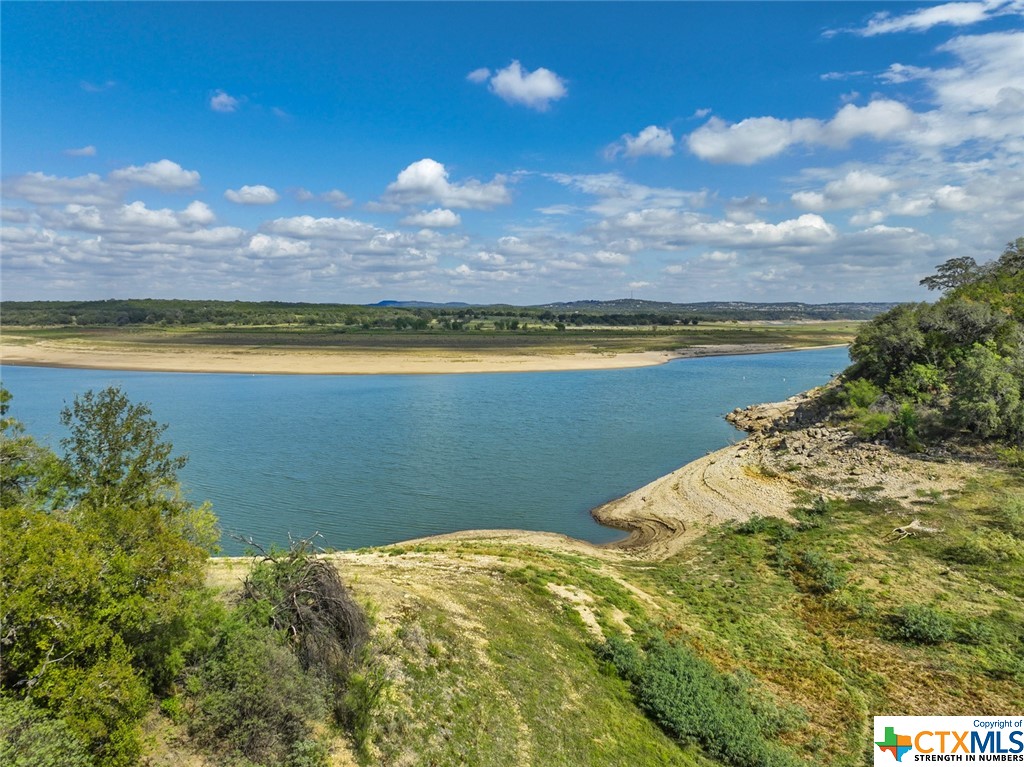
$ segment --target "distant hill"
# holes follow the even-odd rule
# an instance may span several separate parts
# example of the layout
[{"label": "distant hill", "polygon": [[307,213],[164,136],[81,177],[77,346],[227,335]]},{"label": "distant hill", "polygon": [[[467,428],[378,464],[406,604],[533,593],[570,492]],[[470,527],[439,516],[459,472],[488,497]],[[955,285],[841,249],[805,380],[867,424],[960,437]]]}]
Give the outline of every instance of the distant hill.
[{"label": "distant hill", "polygon": [[373,304],[368,304],[368,306],[392,308],[420,308],[424,309],[437,308],[466,308],[474,305],[463,302],[450,302],[442,303],[422,301],[383,300]]},{"label": "distant hill", "polygon": [[686,303],[677,303],[623,298],[611,300],[584,300],[544,304],[534,307],[555,312],[608,313],[700,314],[706,316],[746,317],[768,319],[869,319],[891,309],[898,304],[891,302],[843,302],[820,304],[809,304],[798,302],[776,302],[760,303],[736,301],[721,301]]},{"label": "distant hill", "polygon": [[491,321],[495,318],[545,324],[624,326],[690,324],[708,321],[868,320],[892,308],[894,303],[831,303],[827,304],[727,302],[678,303],[630,299],[573,301],[526,306],[448,302],[385,300],[372,304],[305,303],[159,299],[112,299],[91,301],[2,301],[0,307],[5,326],[68,326],[213,325],[355,325],[371,328],[388,327],[426,329],[431,321]]}]

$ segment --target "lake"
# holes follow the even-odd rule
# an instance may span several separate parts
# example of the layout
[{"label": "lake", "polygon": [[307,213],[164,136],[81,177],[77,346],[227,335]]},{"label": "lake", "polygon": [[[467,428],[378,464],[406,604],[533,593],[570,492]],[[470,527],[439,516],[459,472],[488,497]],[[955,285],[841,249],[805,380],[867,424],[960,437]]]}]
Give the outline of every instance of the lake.
[{"label": "lake", "polygon": [[320,532],[325,546],[337,549],[381,545],[411,538],[472,528],[517,528],[557,532],[595,542],[613,541],[623,534],[594,523],[588,511],[743,436],[722,419],[734,407],[782,399],[825,382],[850,363],[845,347],[786,353],[678,360],[656,367],[604,371],[400,376],[289,376],[102,371],[5,366],[2,383],[14,394],[11,411],[37,439],[57,448],[62,432],[58,411],[78,393],[117,384],[135,401],[148,402],[157,420],[168,424],[167,437],[190,461],[180,476],[187,496],[195,502],[211,500],[222,525],[224,554],[240,554],[244,548],[231,535],[251,536],[264,545]]}]

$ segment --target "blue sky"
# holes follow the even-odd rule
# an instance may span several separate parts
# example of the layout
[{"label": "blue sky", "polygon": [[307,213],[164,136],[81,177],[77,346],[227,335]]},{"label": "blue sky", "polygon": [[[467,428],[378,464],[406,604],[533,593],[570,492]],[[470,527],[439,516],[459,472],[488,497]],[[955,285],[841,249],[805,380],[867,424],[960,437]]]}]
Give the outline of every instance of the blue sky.
[{"label": "blue sky", "polygon": [[3,297],[8,300],[158,297],[373,302],[384,299],[529,303],[629,296],[661,300],[841,301],[925,299],[916,282],[947,258],[967,254],[986,261],[1024,231],[1024,0],[981,0],[941,4],[833,2],[787,3],[3,3],[2,16]]}]

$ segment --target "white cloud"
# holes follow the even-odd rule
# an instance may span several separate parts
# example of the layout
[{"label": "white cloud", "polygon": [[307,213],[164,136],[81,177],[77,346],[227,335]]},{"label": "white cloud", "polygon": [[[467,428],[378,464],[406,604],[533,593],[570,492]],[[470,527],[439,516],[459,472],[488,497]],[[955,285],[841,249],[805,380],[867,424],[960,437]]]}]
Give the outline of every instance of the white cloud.
[{"label": "white cloud", "polygon": [[111,204],[119,198],[118,191],[96,174],[89,174],[77,177],[58,177],[36,172],[31,172],[20,176],[4,179],[2,189],[4,198],[23,200],[41,205],[73,203],[88,205]]},{"label": "white cloud", "polygon": [[113,171],[109,174],[108,178],[115,183],[122,183],[127,185],[149,187],[169,192],[189,190],[198,186],[200,179],[200,174],[196,171],[186,170],[176,163],[167,159],[162,160],[141,166],[131,166]]},{"label": "white cloud", "polygon": [[361,241],[371,238],[380,232],[376,227],[356,220],[345,218],[315,218],[311,216],[300,216],[288,218],[278,218],[264,224],[262,228],[267,231],[299,239],[317,239],[343,241]]},{"label": "white cloud", "polygon": [[613,216],[629,211],[647,208],[696,208],[703,207],[707,200],[707,191],[694,192],[666,187],[651,187],[631,182],[618,173],[605,173],[603,174],[551,174],[547,177],[560,184],[597,197],[598,201],[589,207],[589,211],[604,216]]},{"label": "white cloud", "polygon": [[93,144],[78,148],[71,148],[64,151],[64,154],[70,157],[94,157],[97,153],[96,147]]},{"label": "white cloud", "polygon": [[448,209],[436,208],[430,211],[424,211],[407,216],[401,220],[401,224],[409,226],[415,226],[437,228],[448,228],[457,226],[461,224],[461,219],[459,215]]},{"label": "white cloud", "polygon": [[41,209],[37,214],[48,227],[58,230],[86,232],[101,235],[103,240],[119,246],[130,243],[138,245],[151,241],[157,248],[161,242],[188,242],[194,244],[213,245],[237,242],[243,231],[233,227],[205,228],[216,220],[210,208],[200,201],[194,201],[181,211],[148,208],[141,200],[112,207],[91,205],[69,204],[60,209]]},{"label": "white cloud", "polygon": [[250,240],[247,247],[253,253],[259,256],[267,258],[287,257],[291,258],[309,255],[312,251],[311,243],[304,241],[297,241],[286,237],[272,236],[264,234],[255,234]]},{"label": "white cloud", "polygon": [[1021,3],[1014,0],[996,0],[983,2],[953,2],[917,9],[905,14],[894,16],[887,12],[880,12],[872,16],[865,27],[853,31],[863,36],[873,36],[904,32],[924,32],[938,25],[965,26],[977,23],[993,17],[1009,14],[1019,14],[1023,11]]},{"label": "white cloud", "polygon": [[512,201],[506,185],[506,177],[498,175],[488,184],[472,179],[460,184],[450,183],[448,171],[443,164],[427,157],[411,164],[400,172],[396,180],[388,185],[384,198],[385,203],[401,205],[434,202],[452,208],[489,209]]},{"label": "white cloud", "polygon": [[508,67],[496,71],[492,76],[489,70],[482,68],[473,71],[466,76],[471,82],[480,83],[487,81],[489,76],[489,89],[507,103],[522,105],[542,112],[549,109],[551,102],[564,98],[568,93],[565,80],[552,71],[541,67],[532,72],[524,70],[519,60],[514,60]]},{"label": "white cloud", "polygon": [[214,222],[216,217],[210,208],[206,203],[197,200],[189,204],[184,211],[179,214],[179,220],[186,224],[194,224],[202,226],[208,225]]},{"label": "white cloud", "polygon": [[779,154],[792,146],[801,144],[840,147],[861,136],[883,139],[904,131],[912,125],[915,118],[914,113],[899,102],[879,98],[862,107],[851,104],[844,105],[831,120],[825,121],[809,118],[787,120],[770,117],[749,118],[734,124],[729,124],[719,118],[712,118],[703,126],[690,134],[687,140],[690,150],[701,159],[712,162],[749,165]]},{"label": "white cloud", "polygon": [[670,157],[674,153],[675,139],[670,130],[651,125],[641,130],[638,135],[624,134],[620,140],[608,146],[605,151],[606,156],[611,159],[621,154],[630,158],[645,156]]},{"label": "white cloud", "polygon": [[791,248],[823,245],[837,238],[839,233],[835,227],[817,214],[805,214],[775,223],[758,220],[741,222],[715,219],[690,212],[666,209],[636,211],[602,221],[595,229],[613,241],[627,237],[637,238],[643,247],[664,250],[679,250],[695,244],[702,244],[724,249],[739,248]]},{"label": "white cloud", "polygon": [[896,185],[892,180],[869,171],[852,170],[843,177],[827,184],[822,191],[803,191],[792,194],[791,198],[798,206],[807,210],[819,211],[859,207],[870,204],[883,195],[895,189]]},{"label": "white cloud", "polygon": [[690,134],[687,140],[688,148],[699,158],[707,161],[748,165],[779,154],[794,144],[807,141],[820,132],[820,122],[809,119],[788,121],[770,117],[748,118],[739,123],[730,125],[720,118],[712,117],[705,125]]},{"label": "white cloud", "polygon": [[237,190],[229,189],[225,191],[224,197],[230,201],[238,204],[247,205],[266,205],[273,204],[279,201],[280,197],[278,193],[274,189],[264,185],[246,185]]},{"label": "white cloud", "polygon": [[823,125],[819,136],[812,140],[829,145],[842,147],[858,137],[865,136],[880,140],[890,137],[908,129],[914,124],[915,114],[900,102],[886,99],[877,99],[862,107],[851,104],[847,104],[838,111],[832,120]]},{"label": "white cloud", "polygon": [[331,190],[322,194],[320,198],[335,208],[340,210],[352,207],[353,201],[348,195],[341,191],[336,189]]},{"label": "white cloud", "polygon": [[218,89],[213,96],[210,97],[209,104],[211,110],[221,113],[233,113],[240,107],[240,100],[230,95],[222,90]]}]

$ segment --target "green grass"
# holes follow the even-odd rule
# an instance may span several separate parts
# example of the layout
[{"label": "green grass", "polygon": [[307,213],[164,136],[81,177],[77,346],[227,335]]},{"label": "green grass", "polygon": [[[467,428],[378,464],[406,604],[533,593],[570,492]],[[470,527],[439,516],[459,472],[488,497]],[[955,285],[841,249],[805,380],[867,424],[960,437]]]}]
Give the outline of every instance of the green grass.
[{"label": "green grass", "polygon": [[371,726],[373,762],[433,765],[624,765],[697,765],[707,763],[691,749],[682,749],[637,710],[625,682],[601,669],[578,617],[555,600],[550,593],[536,591],[512,578],[480,576],[459,580],[459,610],[424,601],[408,605],[394,633],[378,640],[382,661],[393,669],[392,680]]}]

